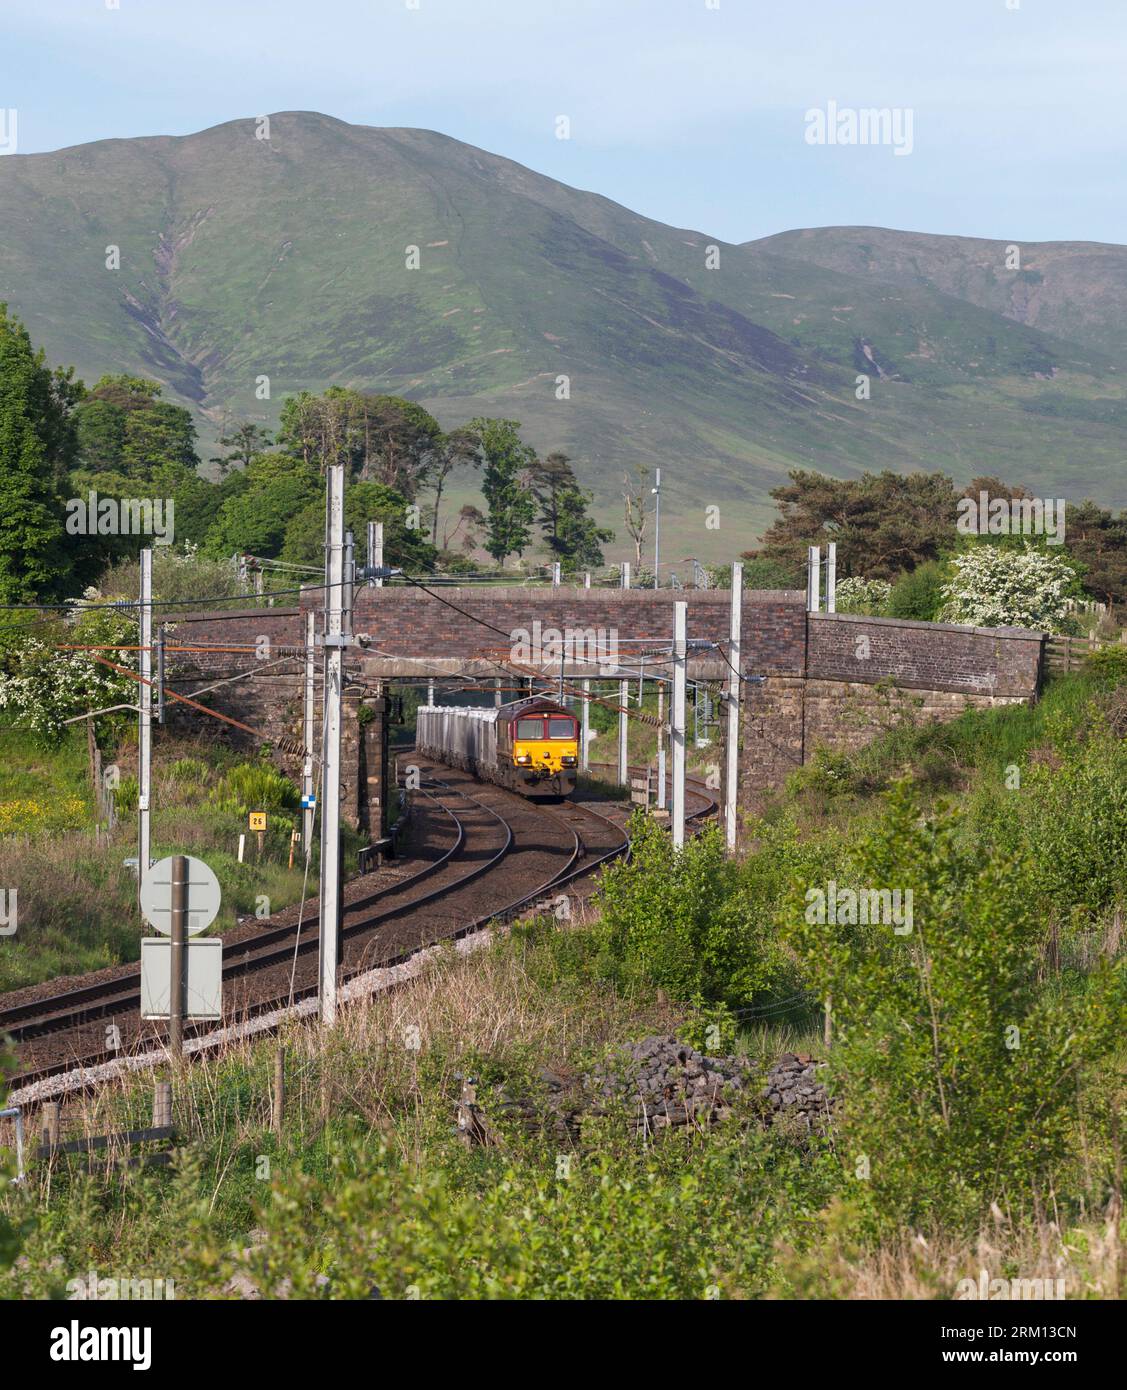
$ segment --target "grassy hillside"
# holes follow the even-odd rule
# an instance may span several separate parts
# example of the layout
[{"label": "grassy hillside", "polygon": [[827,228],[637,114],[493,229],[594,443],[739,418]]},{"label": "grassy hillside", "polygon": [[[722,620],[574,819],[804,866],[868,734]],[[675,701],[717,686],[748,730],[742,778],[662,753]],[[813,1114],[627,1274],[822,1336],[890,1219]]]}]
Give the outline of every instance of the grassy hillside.
[{"label": "grassy hillside", "polygon": [[[789,231],[745,244],[745,249],[754,256],[775,254],[827,270],[916,291],[933,289],[986,311],[1101,352],[1120,365],[1127,359],[1122,328],[1127,308],[1127,246],[1076,241],[1043,243],[946,236],[864,227],[827,227]],[[1018,246],[1021,263],[1007,269],[1007,252],[1011,246]]]},{"label": "grassy hillside", "polygon": [[[960,479],[991,471],[1061,495],[1127,504],[1121,461],[1126,407],[1110,330],[1047,309],[1021,322],[962,277],[880,279],[870,271],[881,257],[824,266],[786,237],[739,248],[657,222],[431,131],[357,127],[311,112],[273,116],[269,141],[256,139],[254,121],[235,121],[189,137],[108,141],[0,161],[0,291],[55,362],[73,363],[88,381],[110,370],[153,375],[198,415],[205,452],[225,421],[250,418],[272,424],[286,394],[335,382],[419,398],[448,426],[480,413],[516,416],[539,449],[571,452],[611,526],[620,523],[619,481],[624,466],[665,466],[667,551],[720,559],[747,545],[769,516],[768,490],[797,464],[845,475],[871,468],[944,468]],[[1116,315],[1114,247],[1078,271],[1065,291]],[[852,391],[859,370],[873,376],[873,400],[858,403]],[[706,504],[721,505],[721,531],[704,529]],[[555,398],[559,375],[570,377],[570,400]],[[120,248],[121,269],[105,269],[109,246]],[[420,268],[406,269],[407,247],[419,247]],[[270,377],[270,400],[255,396],[262,375]]]}]

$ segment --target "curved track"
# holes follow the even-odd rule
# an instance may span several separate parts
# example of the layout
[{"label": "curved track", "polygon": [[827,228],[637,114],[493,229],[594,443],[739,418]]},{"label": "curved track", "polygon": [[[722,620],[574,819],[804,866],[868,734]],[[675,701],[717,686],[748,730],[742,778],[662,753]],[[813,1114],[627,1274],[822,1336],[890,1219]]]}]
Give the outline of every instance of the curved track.
[{"label": "curved track", "polygon": [[[424,859],[405,873],[395,864],[344,885],[342,978],[349,979],[375,966],[397,964],[439,940],[460,936],[518,913],[629,850],[629,838],[620,821],[589,804],[568,801],[549,808],[444,766],[423,762],[424,782],[415,809]],[[161,1034],[140,1020],[140,970],[133,964],[54,993],[27,991],[0,1003],[0,1034],[8,1033],[18,1047],[20,1070],[14,1082],[22,1084],[69,1070],[104,1063],[158,1041]],[[223,969],[225,1022],[272,1010],[316,993],[319,916],[315,900],[258,923],[244,923],[227,935]],[[199,1025],[197,1035],[215,1025]]]}]

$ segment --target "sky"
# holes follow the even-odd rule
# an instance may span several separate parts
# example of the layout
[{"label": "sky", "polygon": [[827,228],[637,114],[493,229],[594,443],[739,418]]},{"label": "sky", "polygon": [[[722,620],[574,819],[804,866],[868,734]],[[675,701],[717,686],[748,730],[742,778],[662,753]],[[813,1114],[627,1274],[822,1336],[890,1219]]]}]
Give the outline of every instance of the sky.
[{"label": "sky", "polygon": [[[863,225],[1017,240],[1124,241],[1127,206],[1127,0],[0,0],[0,147],[15,124],[17,154],[41,152],[104,138],[188,134],[228,120],[287,110],[316,110],[361,125],[426,127],[500,154],[574,186],[596,191],[654,219],[736,242],[802,226]],[[911,143],[813,143],[815,113],[832,103],[843,121],[851,110],[889,109]]]}]

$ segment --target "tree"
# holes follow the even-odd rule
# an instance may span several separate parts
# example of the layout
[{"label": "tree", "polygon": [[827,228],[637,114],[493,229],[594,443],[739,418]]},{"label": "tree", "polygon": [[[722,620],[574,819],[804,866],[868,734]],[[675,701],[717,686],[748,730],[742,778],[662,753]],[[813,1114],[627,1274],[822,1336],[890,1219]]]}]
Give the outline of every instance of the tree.
[{"label": "tree", "polygon": [[161,399],[162,389],[158,382],[128,375],[104,375],[78,404],[75,415],[79,465],[89,474],[116,473],[135,479],[149,479],[154,470],[167,463],[194,471],[200,462],[195,450],[195,426],[189,411]]},{"label": "tree", "polygon": [[6,305],[0,303],[0,599],[6,602],[25,602],[57,595],[67,570],[61,477],[73,451],[73,434],[68,421],[69,397],[64,387],[70,378],[49,371],[41,350],[36,353],[24,325],[8,315]]},{"label": "tree", "polygon": [[564,489],[560,494],[558,529],[555,549],[560,558],[562,571],[573,574],[576,570],[601,568],[605,561],[601,545],[614,540],[614,531],[599,526],[587,511],[594,497],[576,486]]},{"label": "tree", "polygon": [[330,466],[345,465],[351,480],[376,481],[395,489],[412,502],[427,479],[445,438],[437,422],[422,406],[400,397],[368,394],[334,385],[317,397],[306,391],[285,401],[276,442],[311,464],[316,463],[321,471]]},{"label": "tree", "polygon": [[283,548],[291,520],[323,491],[316,472],[298,457],[276,452],[256,456],[246,470],[231,477],[246,479],[243,486],[230,492],[208,534],[204,548],[208,557],[223,558],[239,551],[276,559]]},{"label": "tree", "polygon": [[361,398],[360,421],[364,434],[364,453],[358,476],[361,481],[375,481],[395,490],[410,501],[414,500],[442,452],[445,438],[435,419],[421,406],[404,398],[389,396],[366,396]]},{"label": "tree", "polygon": [[[851,859],[824,888],[797,881],[780,925],[817,999],[832,998],[834,1045],[830,1052],[831,1088],[838,1097],[836,1149],[851,1173],[863,1158],[865,1180],[855,1185],[874,1220],[894,1229],[956,1220],[974,1231],[991,1204],[1050,1187],[1074,1129],[1076,1087],[1084,1067],[1107,1062],[1118,1042],[1124,968],[1096,969],[1082,989],[1062,990],[1041,983],[1046,933],[1041,906],[1030,891],[1029,861],[982,844],[955,812],[925,816],[905,788],[898,787],[881,821],[859,839]],[[897,918],[884,907],[901,894]]]},{"label": "tree", "polygon": [[171,463],[194,471],[200,462],[195,447],[196,429],[189,410],[156,399],[151,405],[127,413],[122,459],[126,473],[138,478],[148,478],[159,465]]},{"label": "tree", "polygon": [[[20,634],[5,652],[0,678],[0,708],[7,721],[27,729],[44,744],[56,743],[66,734],[65,720],[90,709],[104,708],[135,699],[136,685],[130,677],[114,672],[89,651],[60,651],[48,637],[78,645],[136,644],[137,618],[115,609],[78,604],[74,607],[75,625],[65,628],[59,623],[44,636]],[[133,653],[111,654],[118,665],[137,665]]]},{"label": "tree", "polygon": [[544,460],[537,459],[529,472],[532,492],[540,508],[539,521],[549,551],[558,557],[561,513],[561,500],[566,490],[577,488],[577,480],[567,455],[559,451],[548,454]]},{"label": "tree", "polygon": [[600,543],[613,540],[613,532],[599,527],[587,512],[593,496],[580,488],[569,460],[564,453],[555,452],[535,463],[531,471],[532,492],[540,507],[539,521],[550,554],[559,561],[564,572],[573,572],[578,569],[599,567],[604,563]]},{"label": "tree", "polygon": [[[419,528],[409,525],[410,507],[403,495],[377,482],[360,482],[347,489],[345,496],[345,524],[363,544],[368,521],[381,521],[384,525],[384,563],[402,568],[409,573],[433,570],[437,554]],[[323,483],[317,494],[292,515],[286,527],[279,557],[289,563],[321,566],[324,560],[325,493]]]},{"label": "tree", "polygon": [[950,479],[941,473],[900,475],[887,471],[845,480],[833,479],[809,470],[791,471],[789,484],[771,490],[781,514],[765,533],[761,550],[746,552],[744,558],[774,560],[792,571],[804,570],[808,546],[836,542],[839,576],[890,579],[953,548],[958,496]]},{"label": "tree", "polygon": [[473,551],[477,545],[479,532],[486,526],[486,518],[479,508],[471,504],[464,504],[459,510],[456,522],[453,527],[444,527],[441,550],[445,552],[450,550],[455,539],[461,534],[461,549],[467,554]]},{"label": "tree", "polygon": [[641,554],[647,526],[647,514],[645,506],[648,484],[648,475],[640,465],[635,469],[633,481],[629,473],[623,474],[623,492],[625,523],[627,531],[634,543],[635,553],[635,570],[641,570]]},{"label": "tree", "polygon": [[[471,464],[479,467],[481,462],[479,439],[470,428],[460,427],[443,436],[435,452],[434,460],[429,471],[429,480],[434,490],[432,522],[432,543],[437,544],[440,505],[447,478],[455,467]],[[443,547],[447,548],[445,541]]]},{"label": "tree", "polygon": [[887,581],[846,578],[835,587],[836,611],[851,614],[880,616],[886,614],[892,586]]},{"label": "tree", "polygon": [[1075,506],[1069,506],[1066,513],[1066,542],[1068,551],[1083,567],[1084,589],[1111,606],[1127,603],[1127,510],[1121,511],[1118,518],[1089,499]]},{"label": "tree", "polygon": [[519,421],[477,418],[469,426],[479,439],[484,461],[482,490],[488,507],[486,549],[501,566],[509,554],[523,552],[531,537],[531,526],[535,517],[535,503],[528,486],[528,475],[536,459],[535,451],[519,439]]},{"label": "tree", "polygon": [[78,455],[84,467],[95,472],[111,472],[119,469],[125,442],[125,412],[110,401],[103,399],[91,399],[76,413],[76,428]]},{"label": "tree", "polygon": [[906,572],[893,584],[886,610],[887,616],[918,621],[935,621],[944,600],[943,588],[946,576],[946,566],[937,561],[928,561]]},{"label": "tree", "polygon": [[226,455],[213,457],[211,461],[220,465],[221,474],[226,473],[234,464],[241,463],[244,468],[248,467],[253,457],[269,448],[271,441],[269,433],[260,426],[252,422],[244,421],[234,429],[229,431],[219,438],[219,446],[230,451]]}]

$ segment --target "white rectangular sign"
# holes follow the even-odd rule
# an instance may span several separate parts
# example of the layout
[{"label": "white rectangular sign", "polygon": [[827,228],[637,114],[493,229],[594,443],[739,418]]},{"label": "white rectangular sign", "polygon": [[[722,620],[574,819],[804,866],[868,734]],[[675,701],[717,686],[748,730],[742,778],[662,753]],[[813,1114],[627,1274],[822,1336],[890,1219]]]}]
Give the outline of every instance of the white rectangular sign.
[{"label": "white rectangular sign", "polygon": [[[222,938],[190,938],[185,942],[187,983],[184,1016],[186,1020],[215,1021],[222,1019]],[[141,1011],[143,1019],[164,1021],[169,1015],[171,952],[171,938],[142,938],[141,969]]]}]

